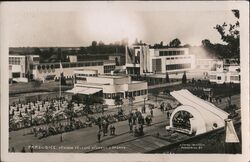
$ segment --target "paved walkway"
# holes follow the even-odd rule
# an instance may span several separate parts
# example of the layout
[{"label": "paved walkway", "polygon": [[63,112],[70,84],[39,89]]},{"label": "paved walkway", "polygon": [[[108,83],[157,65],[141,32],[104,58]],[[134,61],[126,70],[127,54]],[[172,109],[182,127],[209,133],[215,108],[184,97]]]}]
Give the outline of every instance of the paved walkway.
[{"label": "paved walkway", "polygon": [[[96,126],[81,129],[77,130],[71,132],[63,133],[63,140],[61,143],[60,139],[61,135],[57,135],[44,138],[39,140],[38,138],[31,134],[27,134],[30,130],[30,128],[25,129],[17,131],[10,132],[10,140],[9,142],[10,146],[15,148],[16,152],[20,152],[20,151],[24,145],[28,152],[28,146],[32,144],[35,147],[34,152],[75,152],[73,153],[81,152],[89,152],[93,150],[98,149],[98,147],[105,147],[117,144],[126,141],[136,139],[132,134],[128,133],[129,128],[128,125],[128,121],[117,122],[117,123],[113,124],[116,128],[116,136],[111,136],[109,135],[101,138],[101,143],[97,143],[97,135],[98,127]],[[144,129],[146,134],[152,134],[156,133],[160,130],[165,132],[165,126],[169,124],[169,120],[166,116],[166,113],[163,113],[157,108],[153,110],[154,114],[153,122],[152,126],[146,127]],[[240,105],[240,95],[232,96],[232,103],[235,104]],[[132,109],[139,109],[144,103],[135,103]],[[110,109],[104,113],[106,114],[111,113],[117,113],[117,109]],[[217,106],[224,109],[227,103],[223,102]],[[126,114],[130,110],[128,104],[124,108]],[[158,97],[158,102],[165,101],[167,100],[164,98]],[[149,114],[149,109],[147,109],[145,114]],[[151,100],[146,103],[155,103]],[[149,98],[153,98],[150,95]],[[100,113],[96,115],[102,115]]]}]

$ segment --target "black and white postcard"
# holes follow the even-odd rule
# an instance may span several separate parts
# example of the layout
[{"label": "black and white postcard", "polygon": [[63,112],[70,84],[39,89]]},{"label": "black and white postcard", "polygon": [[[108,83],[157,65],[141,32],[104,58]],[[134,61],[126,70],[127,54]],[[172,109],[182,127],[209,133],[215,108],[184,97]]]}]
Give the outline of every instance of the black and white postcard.
[{"label": "black and white postcard", "polygon": [[249,157],[249,19],[249,3],[245,1],[204,2],[192,1],[175,2],[153,1],[87,1],[83,2],[0,2],[1,30],[1,147],[2,161],[205,161],[248,161]]}]

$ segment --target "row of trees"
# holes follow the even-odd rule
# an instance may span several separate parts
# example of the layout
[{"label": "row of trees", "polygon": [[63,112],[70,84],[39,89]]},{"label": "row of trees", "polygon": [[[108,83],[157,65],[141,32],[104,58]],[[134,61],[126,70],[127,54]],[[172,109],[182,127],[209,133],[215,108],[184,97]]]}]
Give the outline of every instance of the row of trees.
[{"label": "row of trees", "polygon": [[71,55],[84,56],[90,54],[90,55],[103,54],[103,55],[108,54],[116,54],[125,53],[125,45],[121,44],[113,44],[105,45],[105,44],[101,42],[98,43],[95,41],[94,40],[90,46],[70,49],[56,48],[51,47],[51,48],[41,50],[40,48],[35,48],[33,54],[41,56],[40,57],[40,62],[59,62],[60,60],[63,62],[69,62],[69,57],[67,56]]},{"label": "row of trees", "polygon": [[159,43],[157,43],[150,47],[155,48],[175,48],[184,47],[182,46],[181,45],[181,41],[177,38],[173,39],[173,40],[168,43],[170,44],[164,45],[163,46],[163,41],[162,41]]}]

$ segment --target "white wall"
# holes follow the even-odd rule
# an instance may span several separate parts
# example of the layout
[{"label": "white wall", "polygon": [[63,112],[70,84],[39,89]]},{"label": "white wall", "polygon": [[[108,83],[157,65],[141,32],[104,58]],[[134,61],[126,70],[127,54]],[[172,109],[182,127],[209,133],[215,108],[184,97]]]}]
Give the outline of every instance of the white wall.
[{"label": "white wall", "polygon": [[[38,69],[34,69],[33,71],[34,77],[34,79],[39,79],[43,80],[47,75],[56,75],[56,78],[60,77],[61,70],[59,69],[61,68],[56,68],[58,69],[50,70],[43,70],[39,71]],[[74,71],[78,69],[91,69],[98,70],[98,74],[99,73],[103,74],[104,72],[103,66],[89,66],[87,67],[83,67],[67,68],[63,68],[63,73],[65,77],[70,77],[68,76],[72,77],[74,75]]]}]

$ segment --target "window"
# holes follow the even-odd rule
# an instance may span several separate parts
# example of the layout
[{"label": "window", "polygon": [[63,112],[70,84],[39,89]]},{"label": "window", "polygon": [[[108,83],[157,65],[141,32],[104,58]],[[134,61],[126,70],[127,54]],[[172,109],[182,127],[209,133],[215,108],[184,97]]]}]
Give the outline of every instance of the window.
[{"label": "window", "polygon": [[239,76],[230,76],[230,80],[235,81],[239,81],[239,79],[240,81]]},{"label": "window", "polygon": [[140,94],[141,92],[141,95],[144,95],[144,90],[141,90]]},{"label": "window", "polygon": [[209,78],[213,80],[217,79],[216,78],[216,75],[210,75]]},{"label": "window", "polygon": [[55,64],[55,68],[60,68],[60,64]]},{"label": "window", "polygon": [[221,76],[219,76],[218,75],[217,80],[221,80]]},{"label": "window", "polygon": [[111,66],[104,66],[104,73],[111,73],[111,71],[115,70],[115,66],[113,65],[109,65]]},{"label": "window", "polygon": [[153,72],[161,72],[162,71],[161,66],[162,64],[161,59],[152,59],[152,68]]},{"label": "window", "polygon": [[191,64],[189,63],[185,64],[176,64],[166,65],[166,70],[175,70],[182,69],[191,68]]}]

